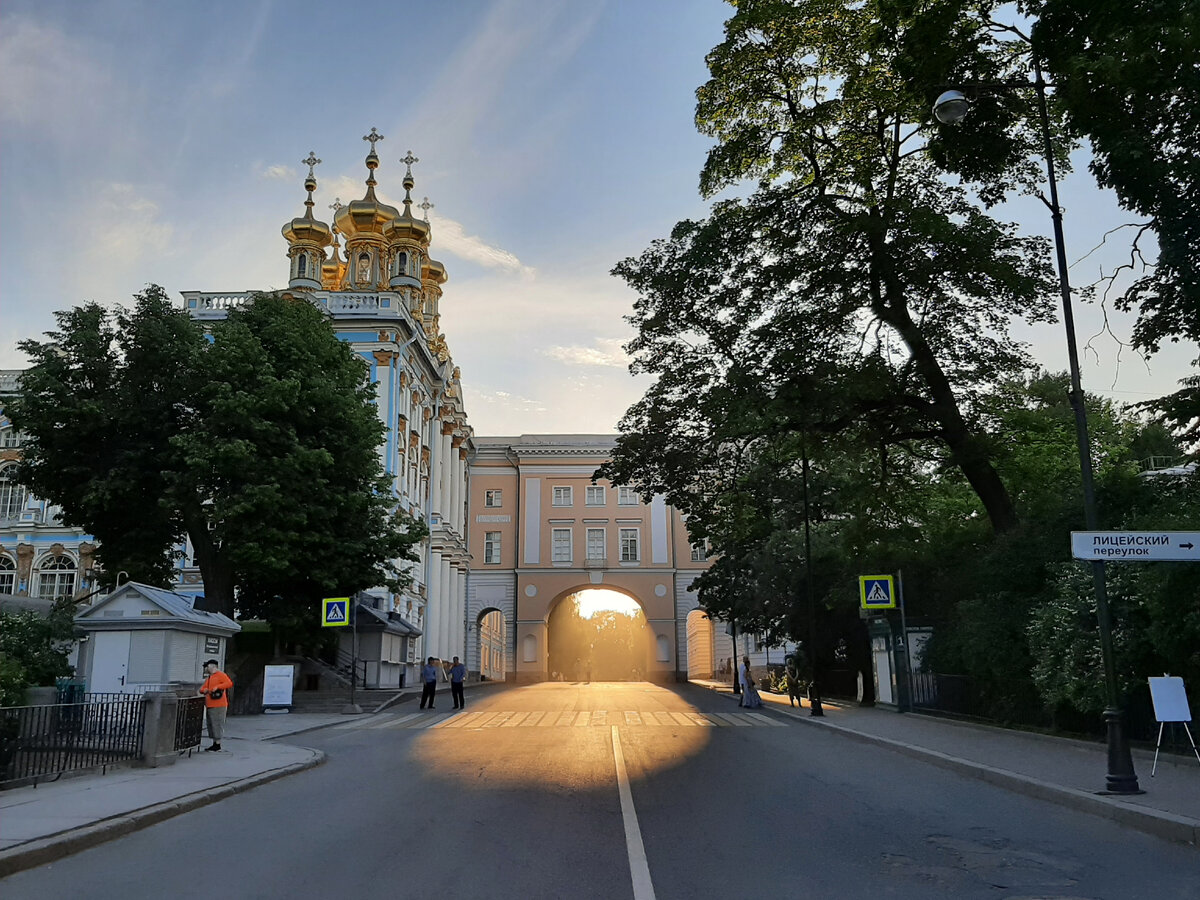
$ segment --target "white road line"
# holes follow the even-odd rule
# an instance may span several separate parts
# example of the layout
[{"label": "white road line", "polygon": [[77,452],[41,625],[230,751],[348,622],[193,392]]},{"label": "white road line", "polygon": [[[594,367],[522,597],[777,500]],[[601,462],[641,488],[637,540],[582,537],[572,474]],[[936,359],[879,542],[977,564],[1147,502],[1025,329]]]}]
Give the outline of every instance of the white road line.
[{"label": "white road line", "polygon": [[659,711],[654,711],[653,715],[658,724],[662,726],[673,726],[676,724],[669,712]]},{"label": "white road line", "polygon": [[521,724],[522,727],[533,726],[538,724],[539,722],[547,713],[534,711],[528,715]]},{"label": "white road line", "polygon": [[633,889],[634,900],[656,900],[643,842],[638,823],[622,751],[618,727],[614,725],[612,729],[613,748],[618,787]]},{"label": "white road line", "polygon": [[787,727],[784,723],[773,719],[764,715],[756,713],[746,713],[746,717],[755,720],[756,724],[780,727]]},{"label": "white road line", "polygon": [[732,725],[745,727],[750,724],[739,717],[740,714],[720,713],[710,713],[709,716],[716,717]]},{"label": "white road line", "polygon": [[398,727],[420,716],[422,713],[412,713],[395,718],[386,725],[381,727]]},{"label": "white road line", "polygon": [[639,712],[626,710],[624,711],[625,723],[628,725],[642,725],[643,721]]},{"label": "white road line", "polygon": [[458,727],[466,727],[485,714],[477,712],[467,714],[452,716],[446,720],[437,727],[455,728]]},{"label": "white road line", "polygon": [[528,712],[523,712],[517,711],[507,721],[503,723],[502,727],[516,727],[528,716]]},{"label": "white road line", "polygon": [[680,725],[692,727],[696,726],[696,722],[683,713],[679,712],[672,712],[671,715]]}]

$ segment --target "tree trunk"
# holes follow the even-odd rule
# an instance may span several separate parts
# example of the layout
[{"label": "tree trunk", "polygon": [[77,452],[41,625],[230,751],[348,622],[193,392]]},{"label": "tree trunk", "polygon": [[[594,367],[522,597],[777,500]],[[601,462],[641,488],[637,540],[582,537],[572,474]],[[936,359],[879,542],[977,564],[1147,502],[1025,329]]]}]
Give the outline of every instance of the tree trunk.
[{"label": "tree trunk", "polygon": [[207,519],[197,507],[183,510],[185,526],[192,543],[197,564],[200,570],[204,585],[205,609],[221,613],[232,619],[234,615],[234,592],[235,582],[232,566],[213,541]]}]

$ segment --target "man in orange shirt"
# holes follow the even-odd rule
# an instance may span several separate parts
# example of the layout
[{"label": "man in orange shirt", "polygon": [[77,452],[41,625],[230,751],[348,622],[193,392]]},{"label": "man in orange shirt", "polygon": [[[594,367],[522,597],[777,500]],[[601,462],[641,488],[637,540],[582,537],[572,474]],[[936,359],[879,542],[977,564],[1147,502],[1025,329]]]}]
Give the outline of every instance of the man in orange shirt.
[{"label": "man in orange shirt", "polygon": [[219,664],[216,659],[209,659],[204,665],[205,679],[200,688],[200,693],[205,696],[209,734],[213,743],[206,751],[221,751],[220,741],[223,735],[225,721],[228,708],[228,696],[233,684],[230,678],[218,668]]}]

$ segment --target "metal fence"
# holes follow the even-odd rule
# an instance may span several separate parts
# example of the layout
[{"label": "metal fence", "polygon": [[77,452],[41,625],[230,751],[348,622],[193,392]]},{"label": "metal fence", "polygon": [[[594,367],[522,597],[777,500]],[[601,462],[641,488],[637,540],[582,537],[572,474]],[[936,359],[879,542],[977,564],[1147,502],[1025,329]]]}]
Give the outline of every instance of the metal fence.
[{"label": "metal fence", "polygon": [[186,750],[201,745],[205,711],[205,697],[195,697],[193,698],[181,698],[178,703],[175,731],[175,737],[173,746],[175,750]]},{"label": "metal fence", "polygon": [[969,678],[965,676],[925,672],[912,673],[911,686],[912,707],[954,715],[987,718],[986,711],[980,703]]},{"label": "metal fence", "polygon": [[144,701],[140,696],[120,695],[85,695],[86,701],[77,703],[0,709],[0,783],[39,781],[73,770],[103,767],[141,756],[144,727]]}]

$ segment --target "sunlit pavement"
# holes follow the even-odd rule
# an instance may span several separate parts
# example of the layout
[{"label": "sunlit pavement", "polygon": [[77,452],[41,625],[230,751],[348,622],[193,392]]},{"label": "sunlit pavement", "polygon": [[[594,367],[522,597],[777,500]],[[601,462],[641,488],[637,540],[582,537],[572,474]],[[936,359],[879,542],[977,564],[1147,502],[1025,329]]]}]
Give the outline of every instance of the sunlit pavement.
[{"label": "sunlit pavement", "polygon": [[[59,862],[0,882],[3,897],[159,897],[167,884],[172,897],[387,896],[459,895],[486,898],[735,898],[760,896],[954,898],[1194,896],[1197,853],[1075,811],[1054,807],[799,722],[808,716],[765,694],[766,711],[741,711],[730,698],[694,685],[553,683],[481,692],[461,714],[443,706],[406,720],[417,710],[400,708],[286,739],[327,752],[328,764],[195,811]],[[223,849],[220,866],[197,866],[196,848],[219,834]]]}]

